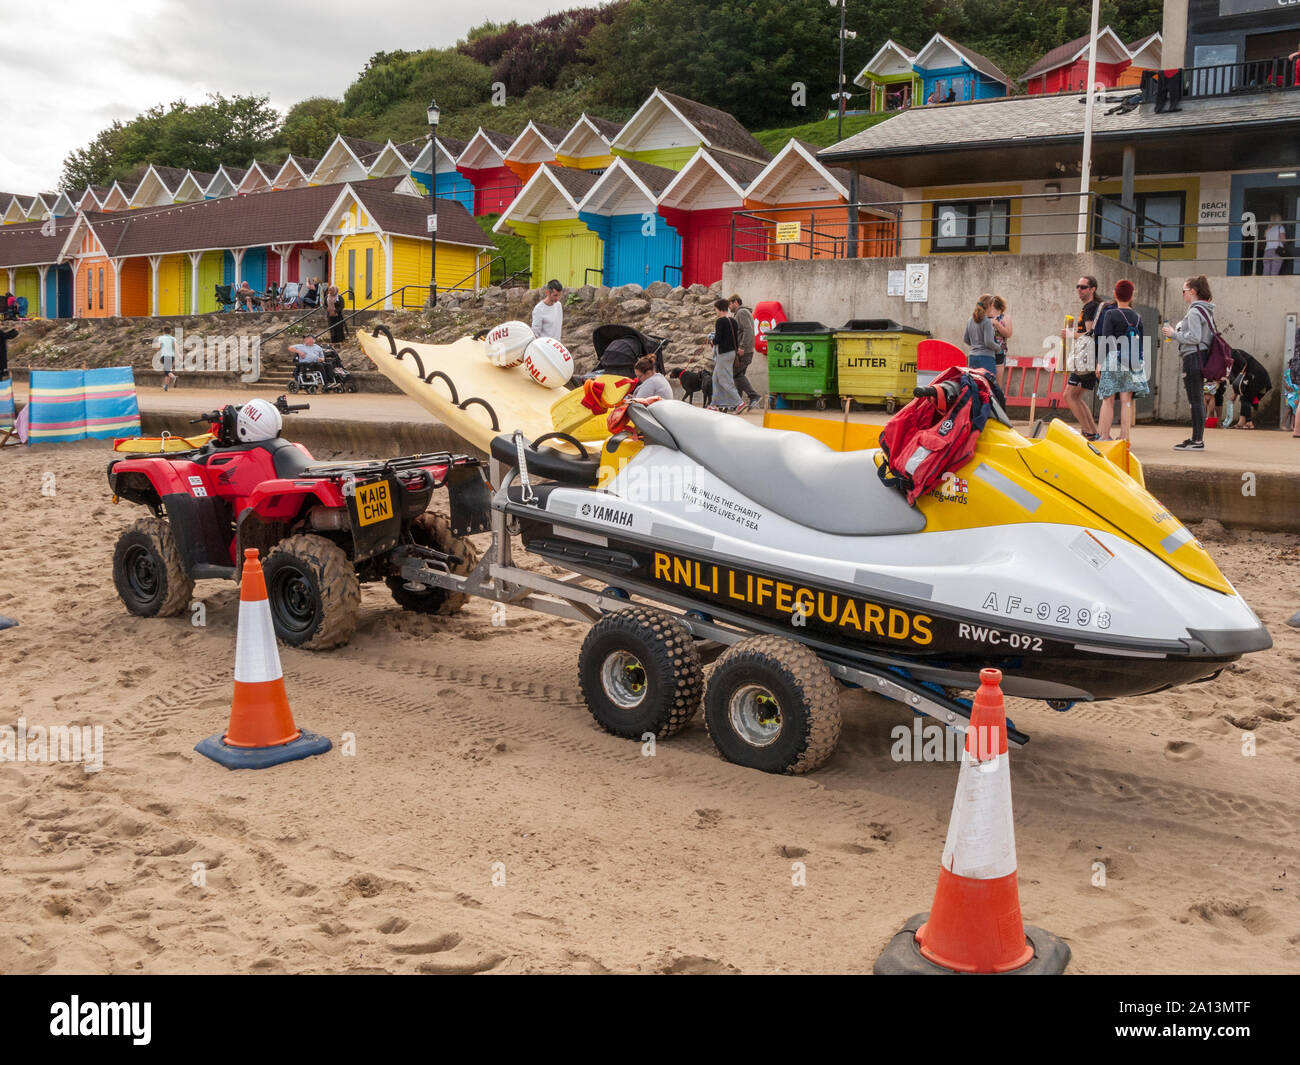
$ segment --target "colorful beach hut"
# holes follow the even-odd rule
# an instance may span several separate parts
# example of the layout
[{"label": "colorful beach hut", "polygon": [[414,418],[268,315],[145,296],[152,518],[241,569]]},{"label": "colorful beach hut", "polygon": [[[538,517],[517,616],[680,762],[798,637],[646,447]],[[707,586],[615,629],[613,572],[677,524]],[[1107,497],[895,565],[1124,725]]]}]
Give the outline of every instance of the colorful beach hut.
[{"label": "colorful beach hut", "polygon": [[52,227],[47,221],[18,223],[0,228],[0,281],[17,296],[26,298],[28,317],[71,317],[71,273],[68,267],[60,264],[59,257],[63,243],[73,223],[70,218],[54,218]]},{"label": "colorful beach hut", "polygon": [[1129,63],[1118,76],[1115,83],[1119,87],[1137,87],[1141,85],[1142,74],[1162,69],[1162,34],[1158,32],[1126,44],[1126,49],[1130,56]]},{"label": "colorful beach hut", "polygon": [[555,160],[561,166],[601,172],[613,162],[612,145],[624,124],[589,115],[584,112],[564,136],[556,147]]},{"label": "colorful beach hut", "polygon": [[[1031,95],[1082,90],[1087,88],[1090,44],[1090,36],[1086,35],[1053,49],[1028,68],[1020,80],[1026,85],[1026,92]],[[1098,33],[1095,75],[1095,83],[1110,87],[1116,86],[1132,60],[1128,49],[1110,27],[1106,25]]]},{"label": "colorful beach hut", "polygon": [[319,160],[290,154],[281,166],[272,179],[272,188],[278,190],[304,187],[310,184],[310,176],[319,164]]},{"label": "colorful beach hut", "polygon": [[421,185],[426,196],[436,181],[436,194],[438,199],[449,199],[459,201],[472,215],[474,207],[474,185],[456,168],[456,160],[465,150],[469,143],[453,138],[440,136],[432,144],[427,140],[411,165],[411,177]]},{"label": "colorful beach hut", "polygon": [[192,194],[197,186],[186,169],[152,165],[145,166],[128,206],[134,208],[157,206],[174,202],[180,197],[183,188],[190,200],[202,198],[202,189],[198,190],[198,196]]},{"label": "colorful beach hut", "polygon": [[232,167],[222,164],[218,168],[205,188],[204,193],[205,199],[218,199],[235,195],[236,192],[246,173],[244,169]]},{"label": "colorful beach hut", "polygon": [[767,163],[772,156],[731,114],[656,88],[652,94],[622,128],[611,145],[612,154],[679,171],[701,146],[717,154],[731,155]]},{"label": "colorful beach hut", "polygon": [[[845,205],[851,202],[851,176],[847,170],[828,167],[818,158],[818,146],[793,138],[747,188],[744,203],[748,216],[737,216],[735,231],[735,260],[747,256],[775,259],[847,258],[854,234]],[[858,181],[858,202],[882,206],[860,210],[857,231],[857,257],[876,257],[896,254],[898,204],[904,199],[903,190],[863,176]]]},{"label": "colorful beach hut", "polygon": [[613,164],[602,173],[578,206],[579,217],[587,227],[601,239],[604,246],[603,283],[610,287],[631,283],[646,286],[655,281],[679,282],[682,269],[682,241],[680,235],[657,210],[659,198],[678,173],[674,170],[629,158],[616,158]]},{"label": "colorful beach hut", "polygon": [[457,169],[474,187],[474,216],[502,213],[523,187],[519,177],[505,165],[504,156],[515,139],[503,133],[479,127],[457,160]]},{"label": "colorful beach hut", "polygon": [[503,156],[504,165],[516,175],[521,183],[526,182],[542,163],[556,162],[557,148],[567,134],[567,130],[531,120],[506,151]]},{"label": "colorful beach hut", "polygon": [[530,284],[536,288],[555,278],[568,288],[598,282],[603,259],[603,245],[599,236],[585,225],[579,217],[578,205],[598,180],[590,171],[545,164],[540,167],[493,226],[494,232],[513,233],[523,238],[530,246]]},{"label": "colorful beach hut", "polygon": [[920,75],[922,83],[922,100],[927,103],[963,102],[1005,96],[1011,92],[1012,80],[989,59],[959,44],[937,32],[918,53],[914,62],[914,70]]},{"label": "colorful beach hut", "polygon": [[[356,307],[371,305],[418,307],[423,305],[430,281],[432,253],[426,227],[429,204],[425,197],[381,189],[377,180],[344,185],[314,234],[314,240],[327,242],[331,250],[332,282],[342,290],[351,290]],[[440,290],[474,291],[486,283],[491,242],[459,201],[437,202],[438,226],[437,283]]]},{"label": "colorful beach hut", "polygon": [[365,180],[370,174],[371,167],[385,148],[385,144],[353,137],[347,137],[339,134],[322,156],[310,179],[312,184],[335,184],[344,182]]},{"label": "colorful beach hut", "polygon": [[[723,155],[716,156],[702,147],[673,179],[658,200],[658,212],[681,237],[682,245],[680,277],[668,276],[670,283],[713,285],[721,280],[723,264],[731,258],[731,236],[736,212],[743,210],[746,189],[765,167],[756,161]],[[766,258],[762,251],[748,251],[736,256],[746,261]]]},{"label": "colorful beach hut", "polygon": [[854,78],[854,84],[868,90],[869,98],[868,110],[872,113],[886,113],[909,107],[922,100],[922,79],[914,67],[917,53],[891,39],[886,41],[873,57]]}]

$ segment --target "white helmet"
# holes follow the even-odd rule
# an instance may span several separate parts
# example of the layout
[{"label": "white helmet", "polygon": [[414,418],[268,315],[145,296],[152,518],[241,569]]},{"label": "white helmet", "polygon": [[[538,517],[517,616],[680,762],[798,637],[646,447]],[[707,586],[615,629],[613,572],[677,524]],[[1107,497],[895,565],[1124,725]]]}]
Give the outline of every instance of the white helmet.
[{"label": "white helmet", "polygon": [[282,427],[282,418],[278,409],[271,403],[263,399],[254,399],[247,402],[240,408],[236,425],[236,433],[239,440],[245,442],[254,442],[273,439],[279,435]]},{"label": "white helmet", "polygon": [[500,324],[489,331],[485,337],[489,361],[502,368],[511,368],[520,364],[524,358],[524,351],[535,338],[535,334],[528,324],[520,321],[512,320]]},{"label": "white helmet", "polygon": [[548,388],[559,388],[569,381],[573,371],[573,358],[569,351],[558,341],[549,337],[541,337],[532,341],[527,347],[524,357],[525,368],[536,382]]}]

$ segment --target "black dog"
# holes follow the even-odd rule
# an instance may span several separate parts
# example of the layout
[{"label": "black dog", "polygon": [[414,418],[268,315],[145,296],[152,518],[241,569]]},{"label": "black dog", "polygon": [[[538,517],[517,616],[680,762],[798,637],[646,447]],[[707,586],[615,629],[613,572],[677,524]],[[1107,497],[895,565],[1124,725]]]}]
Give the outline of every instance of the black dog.
[{"label": "black dog", "polygon": [[702,392],[702,404],[708,406],[712,401],[713,386],[711,373],[680,367],[670,371],[669,377],[679,381],[684,392],[683,399],[689,403],[693,403],[692,397],[698,392]]}]

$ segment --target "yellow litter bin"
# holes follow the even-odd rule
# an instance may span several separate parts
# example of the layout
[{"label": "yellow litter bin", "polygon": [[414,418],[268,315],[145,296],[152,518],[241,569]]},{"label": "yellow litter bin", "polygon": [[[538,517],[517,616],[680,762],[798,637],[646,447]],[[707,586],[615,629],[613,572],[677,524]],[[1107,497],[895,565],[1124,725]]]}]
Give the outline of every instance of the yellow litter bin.
[{"label": "yellow litter bin", "polygon": [[928,331],[908,327],[888,319],[855,319],[847,322],[835,335],[838,370],[838,389],[842,398],[849,398],[861,404],[883,404],[888,412],[910,401],[917,380],[917,348],[920,341],[930,335]]}]

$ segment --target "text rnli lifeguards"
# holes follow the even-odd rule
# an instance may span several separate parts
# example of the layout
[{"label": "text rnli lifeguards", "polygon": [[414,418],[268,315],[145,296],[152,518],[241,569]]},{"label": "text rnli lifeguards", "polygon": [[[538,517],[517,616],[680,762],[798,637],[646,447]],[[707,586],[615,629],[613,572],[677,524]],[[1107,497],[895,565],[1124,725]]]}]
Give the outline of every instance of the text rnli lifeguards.
[{"label": "text rnli lifeguards", "polygon": [[723,565],[699,561],[656,550],[653,555],[652,577],[656,581],[709,596],[721,603],[747,607],[772,616],[789,616],[793,623],[829,627],[865,638],[928,646],[932,641],[932,617],[878,604],[861,598],[740,571]]}]

